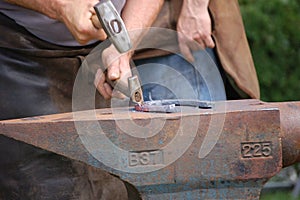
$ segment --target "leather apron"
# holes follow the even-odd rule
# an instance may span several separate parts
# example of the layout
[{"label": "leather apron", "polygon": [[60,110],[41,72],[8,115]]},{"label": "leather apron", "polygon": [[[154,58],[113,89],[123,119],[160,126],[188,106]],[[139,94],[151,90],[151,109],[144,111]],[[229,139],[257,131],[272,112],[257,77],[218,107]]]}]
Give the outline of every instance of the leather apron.
[{"label": "leather apron", "polygon": [[[81,61],[85,55],[87,55],[94,46],[90,46],[77,48],[65,47],[54,45],[39,39],[17,24],[11,19],[0,13],[0,27],[1,31],[0,46],[0,119],[18,118],[64,112],[70,112],[72,103],[72,91],[76,74],[81,65]],[[128,185],[117,178],[101,170],[87,165],[32,146],[0,135],[0,199],[6,200],[25,200],[38,199],[42,200],[67,199],[73,200],[98,199],[127,199],[132,195],[137,198],[139,194],[135,191],[131,192],[127,189]]]}]

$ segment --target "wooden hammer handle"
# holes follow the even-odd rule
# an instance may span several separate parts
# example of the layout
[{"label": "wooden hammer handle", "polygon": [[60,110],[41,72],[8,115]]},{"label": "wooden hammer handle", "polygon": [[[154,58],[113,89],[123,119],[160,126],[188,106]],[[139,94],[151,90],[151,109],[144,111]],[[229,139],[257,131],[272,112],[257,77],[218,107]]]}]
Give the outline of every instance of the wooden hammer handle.
[{"label": "wooden hammer handle", "polygon": [[92,17],[91,18],[93,24],[95,28],[100,29],[102,29],[102,26],[96,14],[97,13],[93,13]]}]

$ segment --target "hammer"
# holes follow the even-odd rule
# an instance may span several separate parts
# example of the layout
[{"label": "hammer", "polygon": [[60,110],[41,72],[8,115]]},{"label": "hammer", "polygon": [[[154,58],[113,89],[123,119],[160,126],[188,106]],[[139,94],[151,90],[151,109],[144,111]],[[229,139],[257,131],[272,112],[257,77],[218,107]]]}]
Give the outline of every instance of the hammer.
[{"label": "hammer", "polygon": [[[99,28],[103,28],[108,37],[111,42],[116,48],[120,53],[124,53],[130,50],[132,47],[129,35],[125,25],[123,21],[113,4],[110,0],[103,0],[96,4],[94,7],[96,14],[92,16],[92,21],[95,27]],[[128,78],[128,87],[123,84],[116,84],[115,82],[108,79],[108,77],[106,81],[113,87],[125,95],[129,97],[133,103],[140,105],[143,103],[143,95],[139,79],[137,75],[133,76]]]}]

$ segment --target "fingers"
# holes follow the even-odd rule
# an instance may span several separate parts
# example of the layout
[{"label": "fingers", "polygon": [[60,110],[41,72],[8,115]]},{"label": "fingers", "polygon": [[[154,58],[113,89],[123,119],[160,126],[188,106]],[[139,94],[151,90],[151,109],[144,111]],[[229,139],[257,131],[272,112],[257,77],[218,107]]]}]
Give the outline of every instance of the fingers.
[{"label": "fingers", "polygon": [[103,73],[101,69],[98,69],[95,76],[94,83],[94,84],[98,91],[104,98],[105,99],[110,99],[112,96],[112,90],[111,86],[107,83],[105,82],[106,80],[105,74]]},{"label": "fingers", "polygon": [[115,62],[114,60],[108,68],[108,78],[113,81],[120,79],[120,73],[121,75],[120,66],[119,60],[115,60]]},{"label": "fingers", "polygon": [[96,29],[102,29],[102,26],[96,14],[97,13],[95,13],[91,11],[92,14],[91,19],[91,20],[93,24]]},{"label": "fingers", "polygon": [[195,60],[193,56],[192,51],[194,51],[207,48],[214,48],[215,46],[215,44],[210,34],[208,34],[204,36],[202,36],[198,33],[197,33],[193,35],[192,39],[190,39],[186,38],[183,34],[179,34],[178,37],[179,44],[179,48],[181,52],[187,61],[192,62]]},{"label": "fingers", "polygon": [[206,47],[210,48],[214,48],[215,46],[215,44],[212,37],[211,36],[207,38],[205,38],[205,43]]},{"label": "fingers", "polygon": [[114,82],[114,86],[115,90],[117,90],[123,93],[128,95],[128,77],[132,76],[131,75],[131,70],[128,57],[125,55],[123,55],[120,57],[109,66],[107,70],[107,76],[109,80]]},{"label": "fingers", "polygon": [[73,25],[69,26],[68,27],[70,31],[74,37],[76,41],[80,44],[84,45],[88,43],[89,41],[97,39],[102,41],[106,39],[107,37],[107,36],[103,29],[96,29],[90,20],[89,24],[77,24],[77,26],[75,28]]},{"label": "fingers", "polygon": [[[106,51],[103,51],[102,57],[104,57],[105,61],[105,66],[108,66],[106,70],[107,70],[105,75],[102,71],[102,69],[98,69],[95,76],[94,83],[95,86],[99,92],[105,99],[109,99],[113,97],[124,99],[126,96],[120,92],[126,93],[128,89],[128,85],[127,81],[129,76],[131,76],[131,71],[129,62],[130,58],[131,57],[126,54],[117,56],[112,61],[113,54],[111,49],[107,49]],[[115,89],[111,88],[112,85]]]},{"label": "fingers", "polygon": [[109,47],[110,48],[105,49],[102,54],[102,61],[105,67],[107,73],[105,74],[103,73],[102,69],[98,69],[95,76],[94,83],[94,84],[98,91],[104,98],[105,99],[110,99],[114,94],[113,95],[113,90],[110,84],[107,83],[108,80],[112,85],[113,81],[120,79],[120,71],[118,61],[118,54],[116,54],[113,48]]},{"label": "fingers", "polygon": [[95,12],[96,11],[91,11],[92,14],[91,19],[92,25],[94,26],[93,33],[91,35],[92,39],[93,37],[99,40],[104,40],[108,37],[107,36]]},{"label": "fingers", "polygon": [[95,35],[91,35],[91,39],[96,39],[101,41],[105,41],[103,40],[107,39],[107,36],[103,28],[99,29],[97,29],[95,33],[93,34]]},{"label": "fingers", "polygon": [[83,35],[82,37],[86,36],[86,43],[91,40],[96,39],[103,41],[104,40],[108,37],[107,36],[98,19],[96,14],[94,14],[91,12],[88,14],[90,15],[89,22],[86,26],[87,26],[85,32],[83,28],[82,32],[77,32],[81,35]]},{"label": "fingers", "polygon": [[104,28],[100,28],[96,27],[98,25],[94,25],[92,17],[93,16],[90,12],[86,14],[86,16],[79,19],[75,22],[72,22],[72,20],[66,21],[65,22],[66,25],[78,43],[83,45],[88,43],[89,41],[97,39],[102,41],[106,39],[108,37],[103,29]]},{"label": "fingers", "polygon": [[103,73],[101,69],[98,69],[96,75],[95,74],[94,84],[98,91],[103,97],[103,98],[107,100],[112,98],[112,97],[121,99],[125,99],[127,97],[119,91],[117,90],[113,90],[113,88],[106,82],[106,78],[104,73]]},{"label": "fingers", "polygon": [[104,51],[102,56],[105,64],[105,65],[109,67],[107,68],[108,74],[107,74],[109,79],[113,81],[129,77],[131,74],[131,70],[129,62],[130,62],[130,55],[128,54],[124,54],[120,55],[115,49],[112,45],[111,47],[109,47],[107,51]]},{"label": "fingers", "polygon": [[212,33],[202,34],[198,32],[193,35],[193,39],[204,49],[205,48],[214,48],[215,45],[211,35],[211,34]]}]

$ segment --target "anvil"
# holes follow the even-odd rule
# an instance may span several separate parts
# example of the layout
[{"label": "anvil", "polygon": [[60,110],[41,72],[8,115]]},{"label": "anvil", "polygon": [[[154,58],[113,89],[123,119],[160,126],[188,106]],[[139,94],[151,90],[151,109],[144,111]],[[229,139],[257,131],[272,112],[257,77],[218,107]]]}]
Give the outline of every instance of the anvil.
[{"label": "anvil", "polygon": [[214,102],[212,109],[204,109],[181,106],[179,112],[173,113],[150,113],[136,112],[130,107],[83,111],[3,121],[0,122],[0,134],[69,158],[74,159],[105,170],[134,185],[142,195],[143,199],[259,199],[261,189],[266,182],[283,168],[300,161],[300,102],[267,103],[257,100],[241,100],[235,101]]}]

